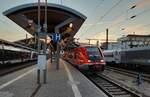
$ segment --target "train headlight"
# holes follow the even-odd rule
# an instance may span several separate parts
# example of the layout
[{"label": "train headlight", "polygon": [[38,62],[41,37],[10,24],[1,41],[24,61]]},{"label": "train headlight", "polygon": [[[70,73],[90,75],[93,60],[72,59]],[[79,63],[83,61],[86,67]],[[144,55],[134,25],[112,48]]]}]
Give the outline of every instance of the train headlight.
[{"label": "train headlight", "polygon": [[100,62],[104,63],[105,61],[104,60],[100,60]]},{"label": "train headlight", "polygon": [[89,64],[91,61],[92,60],[88,60]]}]

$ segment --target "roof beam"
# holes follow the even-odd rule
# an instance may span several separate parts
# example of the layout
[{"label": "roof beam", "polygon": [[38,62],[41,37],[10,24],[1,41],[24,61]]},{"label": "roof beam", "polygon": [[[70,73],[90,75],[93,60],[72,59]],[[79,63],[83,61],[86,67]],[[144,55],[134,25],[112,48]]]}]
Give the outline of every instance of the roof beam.
[{"label": "roof beam", "polygon": [[55,33],[59,33],[59,29],[64,26],[74,21],[76,19],[73,17],[71,18],[69,18],[59,24],[55,27]]}]

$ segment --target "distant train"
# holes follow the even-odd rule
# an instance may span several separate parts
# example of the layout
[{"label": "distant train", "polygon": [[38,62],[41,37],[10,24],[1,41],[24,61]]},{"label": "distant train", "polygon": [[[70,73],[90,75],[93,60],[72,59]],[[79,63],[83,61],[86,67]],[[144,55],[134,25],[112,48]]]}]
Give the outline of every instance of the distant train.
[{"label": "distant train", "polygon": [[105,50],[103,51],[104,55],[104,57],[105,61],[109,64],[118,64],[130,67],[134,67],[145,66],[150,66],[150,46],[145,47],[131,48],[130,49],[114,50]]},{"label": "distant train", "polygon": [[12,43],[7,41],[1,40],[0,41],[0,67],[1,67],[12,64],[17,63],[25,62],[35,60],[37,59],[37,53],[34,49],[19,45],[19,44]]},{"label": "distant train", "polygon": [[100,48],[99,48],[95,46],[80,46],[78,47],[73,49],[67,52],[66,51],[64,55],[64,59],[65,59],[71,63],[76,67],[80,69],[88,70],[97,71],[104,71],[105,67],[105,63],[103,54]]}]

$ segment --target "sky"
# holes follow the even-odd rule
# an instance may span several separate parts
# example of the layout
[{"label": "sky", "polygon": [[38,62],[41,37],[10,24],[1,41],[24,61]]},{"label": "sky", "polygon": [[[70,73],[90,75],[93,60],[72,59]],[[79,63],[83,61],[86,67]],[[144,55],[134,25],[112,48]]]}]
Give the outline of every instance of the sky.
[{"label": "sky", "polygon": [[[61,4],[76,10],[85,15],[87,18],[86,20],[80,29],[75,36],[75,38],[79,38],[79,42],[88,42],[87,38],[88,39],[100,39],[102,43],[106,36],[105,35],[107,27],[109,31],[109,40],[112,41],[116,40],[118,38],[128,34],[136,34],[149,35],[150,33],[150,0],[48,0],[48,3],[52,3]],[[26,37],[27,32],[12,21],[3,15],[2,13],[8,9],[12,8],[19,5],[36,2],[39,0],[0,0],[0,39],[2,39],[10,41],[14,41],[18,40],[23,39]],[[136,5],[136,7],[132,9],[129,9],[134,5]],[[137,16],[134,18],[130,18],[135,15]],[[95,43],[95,41],[91,41],[91,43]],[[46,0],[40,0],[43,2]],[[30,37],[30,35],[27,36]]]}]

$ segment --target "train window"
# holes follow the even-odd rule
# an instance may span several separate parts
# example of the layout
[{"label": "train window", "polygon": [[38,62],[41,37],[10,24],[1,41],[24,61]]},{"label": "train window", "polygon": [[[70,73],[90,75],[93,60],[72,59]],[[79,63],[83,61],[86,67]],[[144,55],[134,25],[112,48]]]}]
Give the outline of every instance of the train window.
[{"label": "train window", "polygon": [[96,47],[88,47],[86,48],[88,52],[99,52],[99,49]]},{"label": "train window", "polygon": [[101,51],[96,47],[87,47],[86,49],[89,56],[91,60],[100,60],[102,57]]},{"label": "train window", "polygon": [[104,55],[106,57],[114,57],[113,52],[105,52]]}]

